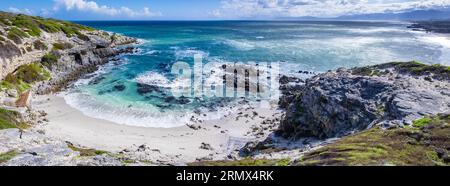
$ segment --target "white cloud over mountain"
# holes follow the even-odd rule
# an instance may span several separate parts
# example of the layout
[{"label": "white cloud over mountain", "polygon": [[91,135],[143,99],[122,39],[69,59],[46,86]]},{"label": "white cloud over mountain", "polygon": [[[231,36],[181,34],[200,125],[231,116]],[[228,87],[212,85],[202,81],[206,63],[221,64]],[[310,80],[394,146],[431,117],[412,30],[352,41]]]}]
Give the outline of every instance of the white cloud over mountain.
[{"label": "white cloud over mountain", "polygon": [[10,12],[19,14],[23,14],[32,15],[33,13],[32,11],[26,8],[25,9],[21,9],[13,7],[9,7],[8,10]]},{"label": "white cloud over mountain", "polygon": [[160,16],[162,13],[151,11],[148,7],[144,7],[140,10],[134,10],[130,8],[123,6],[119,8],[112,7],[105,5],[98,5],[95,1],[83,0],[55,0],[55,4],[53,10],[56,11],[63,9],[67,11],[79,11],[92,13],[110,16],[115,17],[123,17],[136,18],[151,17]]},{"label": "white cloud over mountain", "polygon": [[450,6],[450,0],[221,0],[221,7],[211,12],[210,15],[220,18],[260,18],[293,17],[302,17],[306,16],[323,17],[335,17],[343,15],[365,14],[372,13],[384,13],[401,12],[411,10],[419,10],[437,8],[445,8]]}]

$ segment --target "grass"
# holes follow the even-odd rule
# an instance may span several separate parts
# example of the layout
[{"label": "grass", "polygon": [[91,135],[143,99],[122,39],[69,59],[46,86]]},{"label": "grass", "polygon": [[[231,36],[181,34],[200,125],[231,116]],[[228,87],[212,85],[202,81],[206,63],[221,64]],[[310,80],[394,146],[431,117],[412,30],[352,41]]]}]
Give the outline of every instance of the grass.
[{"label": "grass", "polygon": [[233,161],[228,161],[224,160],[220,161],[202,161],[198,162],[188,163],[189,166],[285,166],[289,165],[290,159],[257,159],[245,158],[245,159]]},{"label": "grass", "polygon": [[58,43],[54,43],[53,45],[53,49],[52,50],[56,51],[60,50],[64,50],[74,48],[72,47],[74,46],[69,43],[62,42]]},{"label": "grass", "polygon": [[410,62],[393,62],[374,66],[374,67],[389,68],[394,68],[400,71],[401,72],[409,73],[415,75],[428,75],[433,74],[435,78],[439,78],[450,79],[450,67],[438,64],[429,65],[416,61],[412,61]]},{"label": "grass", "polygon": [[32,17],[24,15],[16,15],[15,18],[11,20],[13,25],[24,30],[31,36],[40,36],[41,32],[41,30]]},{"label": "grass", "polygon": [[39,40],[36,40],[33,44],[34,48],[38,50],[47,50],[48,48],[46,44]]},{"label": "grass", "polygon": [[94,31],[95,29],[85,26],[73,23],[66,21],[61,21],[53,19],[47,19],[40,17],[30,16],[22,14],[17,14],[2,12],[0,12],[0,23],[4,25],[17,27],[18,29],[26,32],[31,36],[39,36],[44,31],[49,33],[64,32],[67,37],[77,36],[81,39],[85,40],[87,38],[80,32],[81,30],[88,31]]},{"label": "grass", "polygon": [[445,151],[450,147],[450,115],[439,115],[437,116],[432,116],[417,120],[413,122],[413,126],[398,129],[384,130],[380,128],[374,128],[349,136],[343,138],[337,142],[308,153],[303,156],[296,165],[390,165],[422,165],[426,166],[439,165],[450,165],[450,163],[443,160],[436,151],[436,149],[441,149]]},{"label": "grass", "polygon": [[17,154],[17,152],[15,151],[11,151],[4,153],[0,154],[0,164],[3,163],[4,163],[10,160],[16,156]]},{"label": "grass", "polygon": [[80,152],[80,156],[95,156],[105,154],[109,152],[100,150],[92,149],[87,149],[74,146],[72,143],[67,143],[69,148],[73,150],[73,151],[77,151]]},{"label": "grass", "polygon": [[35,82],[47,80],[51,78],[51,76],[49,72],[43,68],[43,66],[39,63],[30,63],[32,64],[23,65],[17,68],[15,72],[8,74],[7,75],[4,79],[4,80],[0,82],[0,88],[5,89],[15,89],[20,93],[24,92],[30,88],[31,88],[31,84]]},{"label": "grass", "polygon": [[413,121],[413,125],[414,127],[418,127],[418,128],[426,126],[430,124],[433,120],[433,119],[429,117],[427,117],[417,120]]},{"label": "grass", "polygon": [[15,27],[13,27],[8,31],[7,38],[13,41],[17,44],[21,44],[22,43],[22,39],[25,38],[29,37],[26,33],[22,31],[22,30]]},{"label": "grass", "polygon": [[20,121],[19,118],[21,117],[19,113],[15,111],[12,111],[0,108],[0,130],[14,128],[26,129],[30,126],[25,123]]},{"label": "grass", "polygon": [[45,55],[41,58],[41,64],[50,69],[52,69],[52,66],[58,62],[58,56],[56,56],[56,55],[52,53],[49,53]]}]

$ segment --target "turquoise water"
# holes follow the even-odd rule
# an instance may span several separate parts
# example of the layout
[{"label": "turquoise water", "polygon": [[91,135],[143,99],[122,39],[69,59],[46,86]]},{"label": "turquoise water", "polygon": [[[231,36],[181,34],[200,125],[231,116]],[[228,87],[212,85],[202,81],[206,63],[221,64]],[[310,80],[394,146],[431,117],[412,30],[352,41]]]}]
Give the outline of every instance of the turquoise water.
[{"label": "turquoise water", "polygon": [[201,112],[205,119],[216,119],[221,117],[224,112],[234,112],[229,106],[235,103],[232,99],[175,99],[171,96],[170,87],[175,83],[174,76],[170,73],[172,64],[180,60],[192,64],[194,54],[202,54],[204,62],[280,62],[281,73],[301,76],[298,71],[321,72],[340,67],[349,67],[369,65],[393,61],[406,61],[417,60],[427,63],[450,64],[450,40],[445,36],[414,32],[406,29],[407,23],[357,22],[252,22],[248,21],[210,22],[118,22],[79,22],[89,26],[138,38],[142,41],[138,53],[122,56],[120,61],[111,63],[103,67],[97,72],[81,80],[64,95],[67,103],[87,115],[116,122],[122,124],[150,127],[172,127],[184,125],[192,116]]}]

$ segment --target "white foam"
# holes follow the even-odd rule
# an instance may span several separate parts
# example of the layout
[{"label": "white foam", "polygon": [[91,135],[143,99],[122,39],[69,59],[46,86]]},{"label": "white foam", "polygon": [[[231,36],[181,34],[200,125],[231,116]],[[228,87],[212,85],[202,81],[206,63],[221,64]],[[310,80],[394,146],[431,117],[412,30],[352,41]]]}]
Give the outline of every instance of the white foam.
[{"label": "white foam", "polygon": [[450,36],[445,37],[447,36],[437,35],[426,35],[421,37],[421,40],[427,43],[438,45],[446,48],[450,48]]},{"label": "white foam", "polygon": [[347,30],[349,32],[361,34],[367,34],[382,33],[386,32],[390,33],[397,32],[405,32],[405,30],[398,29],[394,28],[363,28],[359,29],[344,29]]},{"label": "white foam", "polygon": [[203,55],[201,56],[205,57],[209,56],[209,53],[199,50],[193,49],[189,49],[181,50],[178,48],[174,48],[175,50],[175,55],[177,59],[186,58],[193,58],[195,54]]},{"label": "white foam", "polygon": [[237,49],[240,50],[246,51],[251,50],[256,48],[256,47],[252,42],[245,40],[239,40],[227,39],[222,42],[227,45],[228,45]]},{"label": "white foam", "polygon": [[157,50],[151,50],[144,53],[147,55],[151,55],[158,54],[161,52]]},{"label": "white foam", "polygon": [[149,71],[139,75],[135,78],[135,81],[139,83],[150,85],[162,86],[166,86],[170,84],[170,81],[163,75],[159,73],[153,71]]},{"label": "white foam", "polygon": [[[84,93],[69,93],[64,96],[66,103],[72,107],[81,111],[84,115],[95,118],[105,120],[124,125],[144,127],[168,128],[182,126],[189,120],[188,115],[177,113],[165,112],[161,112],[150,105],[141,108],[116,105],[105,101],[100,101],[89,95]],[[136,101],[132,104],[137,105]]]},{"label": "white foam", "polygon": [[200,115],[188,110],[165,110],[162,112],[152,105],[146,103],[136,102],[136,101],[132,103],[132,107],[116,104],[121,102],[112,98],[108,101],[97,99],[87,93],[73,92],[68,92],[63,95],[65,100],[68,105],[80,111],[85,115],[94,118],[101,119],[123,125],[143,127],[164,128],[170,128],[183,126],[191,122],[191,119],[194,115],[197,119],[204,120],[215,120],[223,118],[226,115],[236,112],[237,107],[232,107],[233,103],[227,104],[227,106],[218,108],[215,110],[210,110],[206,108],[198,108],[201,114]]}]

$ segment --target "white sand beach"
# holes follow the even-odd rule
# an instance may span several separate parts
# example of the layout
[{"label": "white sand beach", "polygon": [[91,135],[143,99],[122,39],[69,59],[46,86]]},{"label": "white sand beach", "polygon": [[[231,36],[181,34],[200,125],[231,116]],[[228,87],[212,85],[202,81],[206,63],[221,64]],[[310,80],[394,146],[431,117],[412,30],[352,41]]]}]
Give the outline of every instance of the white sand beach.
[{"label": "white sand beach", "polygon": [[[243,105],[236,113],[226,116],[219,120],[215,120],[205,121],[195,125],[198,129],[186,126],[171,128],[152,128],[136,127],[118,124],[108,121],[89,117],[66,104],[62,96],[54,95],[47,95],[43,96],[38,96],[33,100],[34,109],[46,111],[48,122],[40,126],[39,129],[43,130],[48,136],[73,143],[83,147],[99,149],[115,153],[129,149],[135,149],[144,144],[155,152],[144,158],[164,163],[181,163],[190,162],[200,159],[225,159],[229,154],[236,153],[248,140],[263,139],[276,127],[266,127],[266,130],[262,130],[263,127],[258,127],[259,131],[253,126],[260,126],[264,120],[281,116],[274,107],[270,108],[254,108],[249,105]],[[206,148],[201,148],[202,144],[206,144]]]}]

